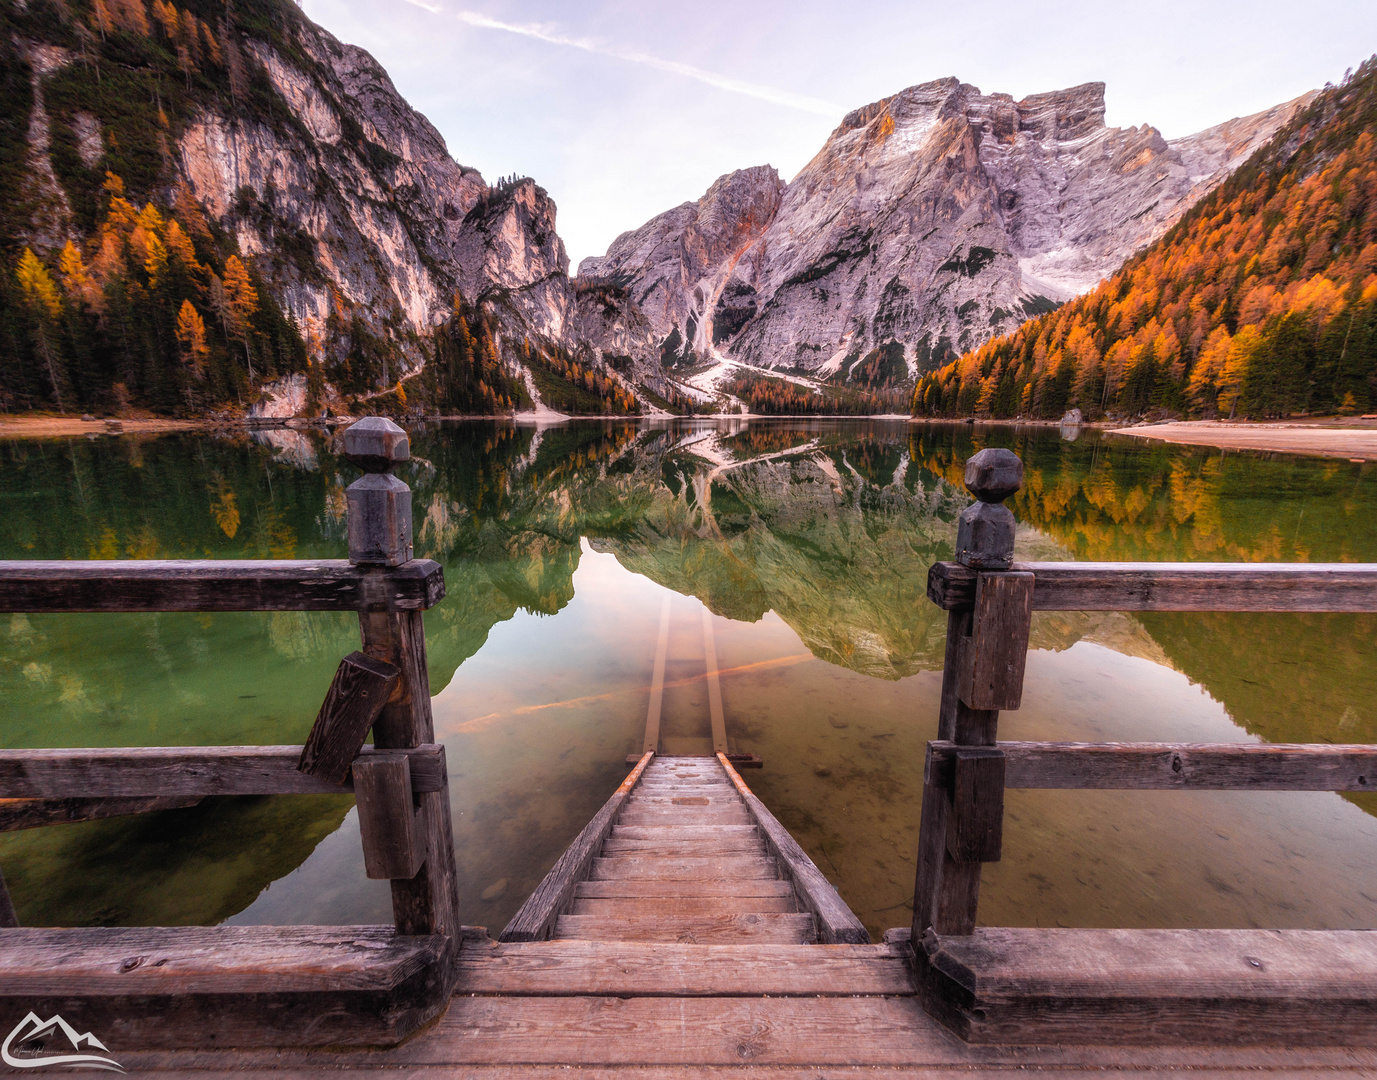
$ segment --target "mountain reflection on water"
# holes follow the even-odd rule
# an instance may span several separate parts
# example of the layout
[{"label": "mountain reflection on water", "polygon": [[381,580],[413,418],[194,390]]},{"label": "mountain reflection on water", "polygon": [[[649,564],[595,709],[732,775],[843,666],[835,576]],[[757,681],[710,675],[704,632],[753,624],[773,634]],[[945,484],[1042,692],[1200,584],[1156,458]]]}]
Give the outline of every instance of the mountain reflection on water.
[{"label": "mountain reflection on water", "polygon": [[[449,750],[466,919],[499,928],[624,773],[620,758],[638,745],[662,596],[678,595],[665,730],[689,738],[705,715],[695,602],[714,613],[732,737],[768,765],[750,780],[873,929],[908,922],[923,741],[933,736],[946,618],[924,598],[928,566],[951,555],[964,459],[984,445],[1011,446],[1026,462],[1026,486],[1013,499],[1021,557],[1050,559],[1377,561],[1372,466],[1146,444],[1046,429],[851,421],[587,423],[540,429],[497,423],[426,425],[411,431],[416,553],[444,564],[448,596],[425,617],[437,726]],[[992,922],[1107,925],[1371,925],[1377,881],[1363,850],[1377,806],[1364,796],[1194,794],[1011,792],[1005,862],[987,869],[982,917]],[[1027,706],[1001,721],[1006,737],[1377,742],[1374,616],[1044,613],[1035,617]],[[340,657],[357,646],[357,622],[347,614],[8,616],[0,665],[0,743],[8,747],[300,742]],[[339,456],[338,437],[284,430],[239,435],[21,442],[0,444],[0,558],[307,558],[344,556],[344,489],[356,474]],[[0,861],[25,921],[37,924],[386,920],[386,889],[363,879],[350,798],[211,799],[193,809],[0,835]],[[1257,841],[1231,825],[1264,821]]]}]

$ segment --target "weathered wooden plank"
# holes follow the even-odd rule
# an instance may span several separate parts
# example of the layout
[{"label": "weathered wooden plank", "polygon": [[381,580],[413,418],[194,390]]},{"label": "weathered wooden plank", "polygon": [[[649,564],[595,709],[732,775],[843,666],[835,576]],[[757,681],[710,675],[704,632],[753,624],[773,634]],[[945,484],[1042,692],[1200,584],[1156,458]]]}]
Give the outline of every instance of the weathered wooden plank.
[{"label": "weathered wooden plank", "polygon": [[688,825],[677,827],[668,825],[660,826],[629,826],[618,824],[612,827],[610,838],[654,840],[661,839],[709,839],[742,837],[755,838],[760,834],[755,825],[728,825],[708,826]]},{"label": "weathered wooden plank", "polygon": [[869,935],[864,926],[842,899],[835,889],[789,833],[758,799],[726,760],[724,755],[718,755],[724,770],[739,793],[759,828],[768,849],[778,861],[781,868],[794,885],[799,899],[804,908],[816,917],[818,937],[824,944],[869,943]]},{"label": "weathered wooden plank", "polygon": [[441,565],[429,559],[415,559],[392,568],[362,568],[343,560],[178,560],[0,561],[0,612],[110,612],[123,611],[422,610],[433,606],[445,596]]},{"label": "weathered wooden plank", "polygon": [[[676,813],[645,811],[634,812],[626,809],[619,818],[620,823],[629,826],[649,826],[672,825],[681,819],[681,815]],[[716,824],[727,825],[753,825],[754,823],[744,808],[730,811],[716,811],[695,816],[700,825]]]},{"label": "weathered wooden plank", "polygon": [[771,879],[779,877],[779,869],[774,859],[761,857],[732,856],[716,858],[701,858],[683,857],[659,859],[615,858],[596,858],[592,860],[589,877],[593,880],[626,879],[692,881],[701,878],[750,877]]},{"label": "weathered wooden plank", "polygon": [[1034,583],[1033,575],[1020,572],[980,573],[977,579],[976,599],[971,622],[971,637],[961,650],[962,662],[958,678],[958,696],[969,708],[977,710],[1015,710],[1020,706],[1030,631],[1031,605]]},{"label": "weathered wooden plank", "polygon": [[16,831],[58,824],[70,823],[195,806],[201,801],[199,797],[155,798],[141,798],[0,799],[0,832]]},{"label": "weathered wooden plank", "polygon": [[561,915],[557,922],[555,937],[623,941],[665,941],[706,944],[712,942],[748,944],[806,944],[817,940],[812,913],[780,913],[750,912],[721,915],[702,914],[684,915],[671,914],[645,917],[617,917],[594,915]]},{"label": "weathered wooden plank", "polygon": [[492,945],[464,949],[459,958],[458,993],[520,995],[613,994],[647,996],[755,995],[825,997],[865,994],[907,995],[913,992],[903,948],[881,945],[754,945],[744,949],[723,945],[686,945],[646,942],[629,946],[603,941],[563,939],[549,942]]},{"label": "weathered wooden plank", "polygon": [[[434,733],[423,621],[421,611],[359,613],[363,651],[372,658],[400,668],[402,679],[373,724],[375,749],[405,751],[434,741]],[[392,878],[391,887],[395,925],[399,933],[457,935],[461,924],[457,904],[457,875],[448,787],[422,793],[418,799],[419,829],[424,838],[424,862],[412,878]]]},{"label": "weathered wooden plank", "polygon": [[392,1045],[437,1015],[447,1002],[446,976],[453,963],[446,940],[439,937],[402,937],[390,927],[222,927],[11,929],[0,932],[0,1012],[21,1016],[31,1010],[44,1017],[59,1013],[83,1030],[94,1030],[111,1046],[189,1046],[203,1049],[223,1045]]},{"label": "weathered wooden plank", "polygon": [[[1297,612],[1377,612],[1377,567],[1372,564],[1248,563],[1013,563],[1012,570],[1033,573],[1036,580],[1032,603],[1033,610],[1109,610]],[[976,572],[953,562],[938,562],[929,569],[928,598],[947,611],[971,606],[975,600]]]},{"label": "weathered wooden plank", "polygon": [[715,840],[706,838],[688,839],[633,839],[610,837],[603,844],[602,857],[644,856],[649,855],[714,857],[719,856],[745,854],[766,855],[765,848],[760,839],[749,837],[734,839],[723,838]]},{"label": "weathered wooden plank", "polygon": [[587,876],[629,793],[633,790],[654,757],[653,752],[648,752],[560,857],[500,935],[500,940],[506,942],[528,942],[545,940],[553,931],[556,919],[567,907],[574,894],[575,886]]},{"label": "weathered wooden plank", "polygon": [[699,878],[689,882],[621,879],[578,882],[573,893],[576,898],[624,898],[739,897],[745,899],[763,897],[795,897],[793,883],[776,878],[766,879],[723,879]]},{"label": "weathered wooden plank", "polygon": [[977,928],[972,935],[953,937],[930,934],[920,943],[919,965],[925,999],[935,1007],[934,1014],[969,1042],[1014,1042],[1130,1043],[1163,1040],[1220,1044],[1371,1045],[1377,1036],[1377,931],[1119,930]]},{"label": "weathered wooden plank", "polygon": [[342,784],[348,775],[351,763],[364,745],[368,732],[384,707],[401,674],[397,667],[355,652],[341,660],[303,749],[297,768],[302,772],[325,779],[335,784]]},{"label": "weathered wooden plank", "polygon": [[[150,747],[136,748],[0,750],[0,798],[35,799],[99,798],[196,798],[214,795],[335,794],[352,791],[351,781],[339,786],[297,771],[302,746],[230,746],[226,747]],[[443,747],[432,743],[405,750],[410,759],[414,792],[439,792],[446,788]],[[366,757],[376,751],[366,746],[360,755]]]},{"label": "weathered wooden plank", "polygon": [[371,879],[412,879],[417,875],[428,854],[420,813],[413,803],[408,756],[400,753],[379,752],[354,761],[353,772],[361,839],[365,860],[366,875]]},{"label": "weathered wooden plank", "polygon": [[574,915],[593,915],[627,917],[706,914],[724,915],[748,912],[798,912],[798,903],[791,897],[760,897],[749,899],[737,896],[725,897],[675,897],[654,898],[586,899],[575,898],[568,913]]},{"label": "weathered wooden plank", "polygon": [[952,765],[951,805],[945,846],[954,861],[963,863],[999,861],[1001,855],[1005,776],[1004,755],[997,748],[957,746]]},{"label": "weathered wooden plank", "polygon": [[[1377,791],[1377,744],[1248,744],[1000,742],[995,744],[1006,760],[1006,786],[1013,788],[1209,789],[1270,790]],[[952,764],[958,748],[948,741],[930,742],[924,778],[946,789],[951,786]]]}]

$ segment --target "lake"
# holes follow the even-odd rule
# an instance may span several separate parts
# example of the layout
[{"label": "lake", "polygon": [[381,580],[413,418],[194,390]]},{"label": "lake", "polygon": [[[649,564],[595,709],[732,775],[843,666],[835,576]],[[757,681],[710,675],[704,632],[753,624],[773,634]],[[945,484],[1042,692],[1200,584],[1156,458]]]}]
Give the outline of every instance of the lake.
[{"label": "lake", "polygon": [[[1026,463],[1025,487],[1012,500],[1021,559],[1377,562],[1377,469],[1372,465],[1154,444],[1087,431],[1068,441],[1054,428],[864,421],[702,421],[582,422],[542,429],[500,422],[432,423],[412,428],[412,462],[398,472],[413,489],[415,551],[444,565],[448,596],[425,616],[437,736],[447,747],[464,922],[499,930],[625,774],[625,755],[640,748],[661,618],[670,619],[661,748],[670,753],[710,752],[705,650],[715,648],[732,750],[762,755],[766,767],[745,777],[875,934],[910,922],[924,745],[935,734],[946,617],[924,597],[928,566],[952,555],[964,459],[985,445],[1014,448]],[[1002,862],[985,867],[979,917],[987,925],[1368,928],[1377,925],[1377,796],[1321,793],[1009,791]],[[1003,739],[1377,743],[1377,615],[1036,613],[1022,710],[1000,717]],[[358,647],[357,618],[345,613],[0,616],[0,747],[288,743],[304,740],[340,657]],[[274,431],[0,442],[0,559],[345,557],[344,488],[357,477],[334,435]],[[388,885],[365,879],[352,797],[211,798],[192,808],[0,834],[0,865],[25,925],[391,922]]]}]

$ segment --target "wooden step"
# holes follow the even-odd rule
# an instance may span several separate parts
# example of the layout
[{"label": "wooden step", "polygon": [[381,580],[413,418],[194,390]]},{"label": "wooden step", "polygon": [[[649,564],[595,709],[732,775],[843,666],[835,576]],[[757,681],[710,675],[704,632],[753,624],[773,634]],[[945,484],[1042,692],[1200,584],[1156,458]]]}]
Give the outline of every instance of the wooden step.
[{"label": "wooden step", "polygon": [[614,838],[651,840],[660,839],[720,839],[757,838],[760,834],[755,826],[729,825],[708,826],[686,825],[681,827],[671,826],[628,826],[619,824],[613,826],[610,836]]},{"label": "wooden step", "polygon": [[115,1045],[214,1047],[218,1046],[393,1045],[442,1011],[449,998],[447,971],[452,962],[448,940],[437,936],[401,936],[390,926],[220,926],[210,927],[0,929],[0,1015],[20,1017],[32,1010],[44,1018],[59,1012]]},{"label": "wooden step", "polygon": [[[626,826],[652,826],[679,825],[685,822],[682,814],[655,812],[638,812],[636,813],[624,813],[618,820],[618,824]],[[751,825],[752,821],[744,809],[731,811],[716,811],[694,814],[693,824],[698,827],[710,827],[718,825]]]},{"label": "wooden step", "polygon": [[1314,1045],[1372,1045],[1377,1042],[1377,931],[1239,930],[1137,930],[977,928],[971,936],[926,938],[919,948],[920,972],[933,1014],[971,1043],[1114,1043],[1155,1042]]},{"label": "wooden step", "polygon": [[609,917],[589,915],[564,915],[557,920],[555,937],[626,941],[673,941],[705,944],[715,942],[806,944],[817,939],[813,915],[805,913],[747,913],[722,915],[683,915],[636,917]]},{"label": "wooden step", "polygon": [[912,987],[902,948],[890,945],[836,946],[755,944],[744,946],[641,943],[630,945],[598,940],[561,939],[534,943],[466,943],[459,957],[457,994],[553,995],[628,994],[660,996],[767,995],[774,997],[845,997],[855,995],[911,995]]},{"label": "wooden step", "polygon": [[734,857],[714,858],[593,858],[589,876],[591,880],[632,879],[678,881],[692,881],[699,878],[753,878],[778,879],[778,866],[774,859],[759,857]]},{"label": "wooden step", "polygon": [[582,881],[575,886],[574,895],[576,899],[615,898],[734,897],[745,899],[765,897],[795,897],[791,882],[777,879],[723,879],[701,878],[685,882],[680,880],[649,880],[617,879]]},{"label": "wooden step", "polygon": [[713,839],[705,838],[693,838],[682,840],[672,838],[655,840],[610,838],[603,843],[602,857],[698,857],[711,858],[740,855],[758,855],[764,858],[768,854],[762,842],[757,838],[745,837],[740,839],[732,838]]},{"label": "wooden step", "polygon": [[633,899],[575,899],[569,913],[577,915],[594,915],[623,917],[638,916],[709,914],[721,915],[754,912],[798,912],[798,905],[792,897],[700,897],[666,896],[668,897]]}]

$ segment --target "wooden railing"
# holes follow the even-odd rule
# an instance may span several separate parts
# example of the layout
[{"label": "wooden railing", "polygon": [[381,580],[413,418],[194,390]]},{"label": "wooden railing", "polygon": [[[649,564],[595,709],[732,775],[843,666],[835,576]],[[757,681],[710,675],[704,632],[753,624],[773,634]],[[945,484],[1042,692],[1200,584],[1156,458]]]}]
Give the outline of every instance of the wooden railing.
[{"label": "wooden railing", "polygon": [[[455,859],[444,750],[434,742],[422,614],[445,595],[441,566],[412,556],[410,490],[389,471],[410,455],[406,435],[390,421],[368,418],[345,432],[345,454],[367,474],[347,490],[350,560],[0,562],[0,612],[358,611],[363,649],[343,658],[305,745],[0,750],[0,795],[8,828],[93,818],[193,802],[211,795],[355,794],[366,874],[390,882],[395,927],[22,929],[0,879],[0,969],[0,1004],[47,1015],[59,1011],[82,1030],[119,1031],[153,1044],[201,1046],[237,1042],[386,1044],[397,1040],[444,1009],[453,984],[453,963],[461,932],[456,904]],[[106,962],[123,974],[113,985],[98,976]]]},{"label": "wooden railing", "polygon": [[[968,1039],[987,1041],[1135,1041],[1145,1029],[1212,1041],[1327,1040],[1326,1036],[1377,1038],[1377,941],[1358,932],[976,930],[982,864],[1000,860],[1005,788],[1069,788],[1377,791],[1377,745],[1332,745],[998,742],[998,713],[1019,708],[1033,610],[1300,612],[1377,612],[1377,565],[1301,564],[1014,563],[1012,513],[1000,503],[1021,485],[1022,463],[1008,450],[985,450],[969,459],[965,484],[979,500],[960,515],[956,561],[934,564],[928,578],[928,598],[949,612],[938,739],[928,744],[911,937],[918,978],[928,1009]],[[1295,977],[1292,953],[1315,955],[1314,978]],[[1263,972],[1287,969],[1288,982],[1262,985]],[[1147,977],[1146,955],[1162,961],[1155,977]],[[1220,960],[1242,950],[1246,963]]]}]

